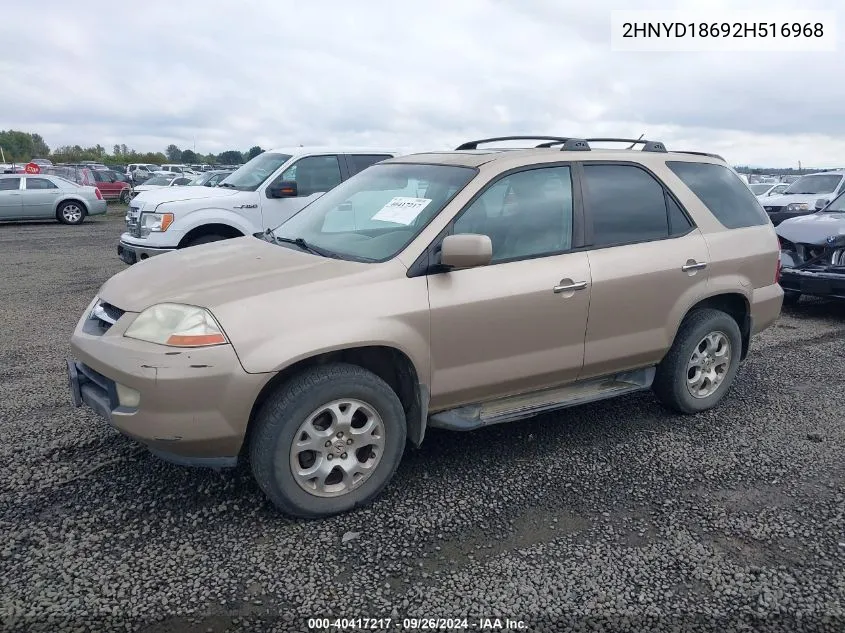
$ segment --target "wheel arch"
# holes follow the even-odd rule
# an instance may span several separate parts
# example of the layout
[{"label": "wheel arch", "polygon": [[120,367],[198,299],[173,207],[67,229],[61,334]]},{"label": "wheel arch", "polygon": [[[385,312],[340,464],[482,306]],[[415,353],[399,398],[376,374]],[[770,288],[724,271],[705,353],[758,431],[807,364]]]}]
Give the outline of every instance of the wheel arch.
[{"label": "wheel arch", "polygon": [[408,438],[414,445],[419,446],[424,438],[427,417],[429,396],[427,387],[420,383],[417,369],[409,356],[398,348],[386,345],[363,345],[325,351],[300,359],[276,372],[261,389],[252,406],[249,417],[240,456],[246,455],[257,414],[270,395],[296,375],[304,370],[322,365],[341,363],[356,365],[370,371],[384,380],[398,396],[405,412]]},{"label": "wheel arch", "polygon": [[230,224],[219,222],[212,222],[214,223],[201,224],[189,230],[181,239],[176,248],[184,248],[193,240],[206,235],[220,235],[227,239],[242,237],[246,234],[238,228]]},{"label": "wheel arch", "polygon": [[689,307],[677,325],[672,338],[673,342],[681,325],[693,313],[702,309],[715,309],[724,312],[733,318],[739,327],[742,338],[742,348],[740,360],[744,360],[747,356],[749,349],[752,329],[750,303],[747,296],[739,292],[725,292],[706,297]]},{"label": "wheel arch", "polygon": [[59,218],[59,211],[66,202],[73,202],[81,204],[84,209],[86,215],[90,215],[90,207],[88,203],[84,198],[76,196],[72,194],[63,194],[56,202],[54,208],[54,217],[57,221]]}]

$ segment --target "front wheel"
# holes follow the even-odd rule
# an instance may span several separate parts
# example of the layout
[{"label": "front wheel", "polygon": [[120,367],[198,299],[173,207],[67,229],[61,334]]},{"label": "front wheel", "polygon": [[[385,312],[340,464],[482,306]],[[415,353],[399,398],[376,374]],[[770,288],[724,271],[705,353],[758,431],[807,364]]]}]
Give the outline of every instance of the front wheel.
[{"label": "front wheel", "polygon": [[406,422],[404,410],[398,396],[384,380],[361,367],[345,364],[334,364],[312,368],[293,378],[266,401],[254,422],[256,426],[250,441],[250,460],[255,479],[268,498],[285,513],[302,518],[316,518],[337,514],[368,503],[378,495],[394,474],[402,457],[406,438]]},{"label": "front wheel", "polygon": [[702,309],[694,312],[683,321],[668,353],[658,366],[652,387],[659,400],[668,407],[684,414],[696,413],[712,408],[726,395],[737,373],[742,350],[741,332],[735,320],[723,311],[712,309]]}]

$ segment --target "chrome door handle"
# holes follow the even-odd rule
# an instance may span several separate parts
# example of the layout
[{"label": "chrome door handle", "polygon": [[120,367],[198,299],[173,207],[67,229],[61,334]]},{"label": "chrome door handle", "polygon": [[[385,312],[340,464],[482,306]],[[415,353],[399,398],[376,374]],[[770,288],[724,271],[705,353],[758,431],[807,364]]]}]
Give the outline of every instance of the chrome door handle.
[{"label": "chrome door handle", "polygon": [[686,272],[690,271],[699,270],[703,269],[707,267],[707,262],[695,262],[693,259],[692,263],[688,263],[682,266],[682,271]]},{"label": "chrome door handle", "polygon": [[554,286],[553,291],[555,294],[566,292],[580,290],[584,289],[587,285],[586,280],[581,282],[571,283],[572,284],[558,285]]}]

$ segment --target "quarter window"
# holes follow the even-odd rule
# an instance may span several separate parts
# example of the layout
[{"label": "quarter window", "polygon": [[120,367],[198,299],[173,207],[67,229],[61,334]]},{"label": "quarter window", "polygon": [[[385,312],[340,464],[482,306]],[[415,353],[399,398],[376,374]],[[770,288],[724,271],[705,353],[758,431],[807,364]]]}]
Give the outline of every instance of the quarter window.
[{"label": "quarter window", "polygon": [[584,165],[585,202],[593,224],[593,234],[592,245],[598,247],[626,244],[665,238],[669,236],[669,226],[665,194],[662,185],[643,169],[630,165]]},{"label": "quarter window", "polygon": [[454,224],[454,234],[481,234],[489,236],[493,245],[492,262],[496,262],[559,253],[571,249],[573,210],[572,187],[570,167],[564,166],[528,170],[512,174],[495,182],[458,217]]}]

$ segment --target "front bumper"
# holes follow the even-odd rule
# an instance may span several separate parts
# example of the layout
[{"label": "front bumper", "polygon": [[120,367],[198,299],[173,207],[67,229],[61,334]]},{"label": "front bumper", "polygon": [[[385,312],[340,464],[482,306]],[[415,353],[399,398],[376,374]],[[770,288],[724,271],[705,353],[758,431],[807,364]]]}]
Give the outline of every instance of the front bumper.
[{"label": "front bumper", "polygon": [[122,240],[118,244],[117,250],[118,256],[127,264],[133,264],[153,256],[177,250],[174,248],[161,248],[140,246],[128,243]]},{"label": "front bumper", "polygon": [[[68,379],[72,400],[76,406],[86,405],[120,432],[142,443],[162,458],[182,464],[218,467],[232,466],[236,464],[255,399],[266,381],[267,375],[245,373],[231,345],[189,349],[152,344],[124,337],[123,333],[137,315],[125,312],[114,325],[104,331],[101,324],[88,316],[89,309],[79,323],[71,339],[72,360],[67,363]],[[118,384],[140,392],[140,402],[135,406],[125,406],[120,402]]]},{"label": "front bumper", "polygon": [[800,270],[789,268],[783,268],[781,272],[780,285],[786,291],[804,294],[840,299],[845,299],[845,274],[840,274],[822,271]]}]

